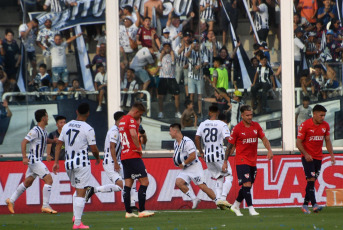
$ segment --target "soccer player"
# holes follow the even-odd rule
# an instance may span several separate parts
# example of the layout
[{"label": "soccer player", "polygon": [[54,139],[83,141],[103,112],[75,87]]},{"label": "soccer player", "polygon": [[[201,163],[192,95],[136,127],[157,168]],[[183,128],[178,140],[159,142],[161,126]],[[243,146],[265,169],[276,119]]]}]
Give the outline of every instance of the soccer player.
[{"label": "soccer player", "polygon": [[303,205],[301,210],[306,214],[310,214],[308,207],[308,203],[311,202],[314,212],[319,212],[323,208],[316,203],[315,192],[315,182],[318,177],[320,173],[321,166],[323,154],[322,151],[323,142],[325,139],[327,150],[331,156],[331,162],[333,166],[335,163],[335,157],[334,157],[332,144],[330,138],[330,127],[328,123],[324,119],[327,111],[325,107],[321,105],[315,105],[313,109],[313,117],[308,119],[301,124],[299,128],[297,138],[296,145],[301,153],[303,167],[307,181],[306,192]]},{"label": "soccer player", "polygon": [[251,188],[256,176],[257,170],[256,166],[257,158],[257,153],[258,137],[262,140],[263,144],[268,151],[267,155],[267,159],[270,160],[274,157],[269,142],[260,126],[257,122],[252,121],[253,114],[252,107],[248,105],[243,105],[240,110],[241,112],[242,121],[235,126],[228,141],[227,149],[225,153],[225,157],[222,170],[226,171],[228,167],[227,161],[230,153],[232,155],[234,146],[236,147],[236,154],[235,158],[237,174],[239,185],[242,185],[237,198],[231,208],[231,210],[238,216],[243,216],[239,208],[244,198],[249,208],[249,214],[253,216],[260,215],[255,210],[252,203]]},{"label": "soccer player", "polygon": [[90,108],[88,103],[81,103],[78,107],[76,120],[73,120],[64,125],[60,134],[58,142],[56,146],[55,155],[55,162],[53,166],[53,171],[56,175],[59,169],[59,156],[63,143],[65,147],[66,158],[65,163],[65,168],[72,186],[76,189],[76,195],[73,196],[73,213],[75,218],[73,218],[74,224],[72,229],[87,229],[90,227],[85,225],[81,222],[81,219],[85,204],[86,189],[89,185],[91,177],[91,168],[88,153],[88,146],[96,159],[96,166],[100,163],[99,151],[96,145],[95,134],[94,130],[86,121],[90,114]]},{"label": "soccer player", "polygon": [[[142,150],[140,145],[138,135],[139,137],[138,130],[139,126],[138,121],[142,115],[146,110],[143,103],[135,102],[132,107],[128,114],[122,117],[119,124],[119,129],[122,148],[121,156],[121,160],[123,168],[124,178],[125,184],[124,189],[123,196],[126,212],[125,218],[140,217],[140,218],[145,217],[153,216],[155,214],[146,210],[145,211],[146,192],[149,182],[146,169],[142,159]],[[140,183],[139,192],[138,190],[139,210],[138,215],[134,214],[130,206],[131,201],[131,197],[130,192],[135,179],[137,179]]]},{"label": "soccer player", "polygon": [[182,169],[178,175],[175,183],[178,188],[184,193],[192,199],[193,204],[192,209],[194,209],[197,207],[201,200],[195,196],[195,194],[190,191],[187,185],[192,181],[205,193],[216,203],[217,207],[222,208],[225,204],[225,203],[217,199],[214,191],[207,186],[204,180],[204,173],[201,162],[199,160],[196,153],[196,149],[195,145],[191,139],[185,136],[181,132],[181,124],[175,123],[170,126],[170,131],[169,133],[172,139],[175,139],[174,146],[174,154],[173,156],[174,164],[181,169]]},{"label": "soccer player", "polygon": [[[230,136],[230,132],[227,124],[219,120],[218,121],[219,110],[216,105],[209,106],[209,115],[210,119],[206,120],[200,124],[195,137],[195,143],[198,150],[200,154],[205,161],[209,171],[214,179],[216,179],[216,197],[223,205],[219,208],[223,209],[227,209],[232,206],[227,202],[226,198],[231,188],[233,179],[232,172],[231,168],[229,163],[228,166],[227,171],[222,171],[222,166],[224,161],[223,140],[226,139],[228,140]],[[203,151],[201,144],[201,139],[204,145],[205,153]]]},{"label": "soccer player", "polygon": [[[21,143],[21,148],[23,159],[23,164],[28,166],[26,173],[24,182],[21,183],[11,197],[6,199],[6,203],[10,212],[14,214],[14,203],[25,190],[30,187],[37,176],[41,179],[44,180],[45,184],[43,187],[43,205],[41,211],[44,213],[56,214],[57,212],[50,207],[49,202],[51,193],[51,189],[53,181],[52,177],[49,171],[46,166],[42,161],[42,156],[46,148],[47,143],[50,144],[54,142],[54,140],[48,138],[48,135],[45,128],[48,124],[48,115],[46,109],[42,109],[35,111],[35,118],[38,124],[32,128],[26,136]],[[27,158],[26,151],[26,145],[30,142],[30,152]]]}]

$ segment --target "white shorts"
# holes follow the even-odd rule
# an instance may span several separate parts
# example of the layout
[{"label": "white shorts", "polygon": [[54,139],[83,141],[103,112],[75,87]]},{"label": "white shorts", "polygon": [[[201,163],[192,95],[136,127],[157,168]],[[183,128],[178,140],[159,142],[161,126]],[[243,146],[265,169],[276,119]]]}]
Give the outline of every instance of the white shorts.
[{"label": "white shorts", "polygon": [[228,161],[227,167],[228,165],[227,172],[223,172],[222,169],[222,167],[224,160],[220,160],[222,161],[212,162],[206,162],[206,164],[208,168],[208,170],[211,174],[212,178],[217,179],[222,176],[224,177],[230,175],[232,175],[232,170],[230,165]]},{"label": "white shorts", "polygon": [[28,165],[28,169],[27,169],[25,177],[28,178],[26,177],[32,176],[34,178],[38,177],[37,176],[41,179],[43,179],[46,175],[50,174],[49,170],[48,169],[44,163],[40,161],[36,161],[35,163],[31,164]]},{"label": "white shorts", "polygon": [[91,169],[90,165],[88,166],[79,168],[68,170],[66,170],[68,176],[70,180],[71,184],[74,188],[80,189],[84,189],[85,187],[90,186],[91,173]]},{"label": "white shorts", "polygon": [[199,160],[198,162],[184,169],[178,174],[177,178],[181,178],[182,179],[188,184],[190,184],[191,180],[197,185],[204,184],[204,172],[201,164]]},{"label": "white shorts", "polygon": [[119,174],[118,172],[114,170],[114,164],[104,164],[103,167],[106,174],[112,182],[114,185],[117,180],[122,180],[123,176],[123,171],[121,163],[119,163],[120,167],[121,167],[120,172]]}]

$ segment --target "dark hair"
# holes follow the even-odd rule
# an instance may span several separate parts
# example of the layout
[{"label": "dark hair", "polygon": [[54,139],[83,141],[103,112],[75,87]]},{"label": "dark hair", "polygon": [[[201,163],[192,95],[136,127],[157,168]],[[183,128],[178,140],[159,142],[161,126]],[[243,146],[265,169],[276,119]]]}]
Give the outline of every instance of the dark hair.
[{"label": "dark hair", "polygon": [[319,65],[315,65],[314,68],[316,69],[317,68],[322,69],[322,65],[318,64]]},{"label": "dark hair", "polygon": [[222,59],[219,57],[215,57],[213,60],[213,62],[219,62],[220,65],[224,64],[223,63]]},{"label": "dark hair", "polygon": [[121,117],[125,115],[125,113],[121,111],[118,111],[114,113],[113,117],[115,121],[119,121],[117,120],[121,119]]},{"label": "dark hair", "polygon": [[13,36],[14,34],[14,32],[10,29],[6,29],[5,31],[5,35],[8,35],[6,34],[11,33]]},{"label": "dark hair", "polygon": [[253,60],[257,60],[258,62],[258,60],[255,56],[251,58],[250,61],[252,64],[253,62]]},{"label": "dark hair", "polygon": [[260,56],[262,58],[263,55],[264,57],[264,52],[261,50],[260,50],[256,52],[255,56]]},{"label": "dark hair", "polygon": [[220,113],[218,116],[218,120],[225,121],[226,123],[226,115],[224,113]]},{"label": "dark hair", "polygon": [[124,6],[123,9],[125,9],[129,11],[131,14],[133,11],[133,10],[132,6],[128,5],[126,6]]},{"label": "dark hair", "polygon": [[55,33],[54,38],[58,36],[61,38],[62,38],[62,35],[60,34],[56,34]]},{"label": "dark hair", "polygon": [[78,79],[73,79],[72,83],[72,85],[74,81],[80,82],[79,81]]},{"label": "dark hair", "polygon": [[127,68],[127,71],[133,71],[131,72],[135,73],[135,70],[131,68]]},{"label": "dark hair", "polygon": [[99,67],[103,67],[105,66],[101,63],[100,63],[96,65],[96,69],[101,68]]},{"label": "dark hair", "polygon": [[189,105],[193,103],[190,99],[186,99],[184,103],[184,105],[187,109],[188,105]]},{"label": "dark hair", "polygon": [[66,117],[61,115],[59,115],[55,117],[56,124],[59,120],[66,120]]},{"label": "dark hair", "polygon": [[246,111],[252,111],[252,107],[249,105],[242,105],[240,109],[240,112],[243,113]]},{"label": "dark hair", "polygon": [[60,85],[65,85],[65,83],[61,80],[60,79],[57,83],[58,87]]},{"label": "dark hair", "polygon": [[47,65],[44,63],[43,63],[39,65],[39,68],[42,68],[47,69]]},{"label": "dark hair", "polygon": [[308,96],[304,96],[303,99],[303,101],[310,101],[310,98]]},{"label": "dark hair", "polygon": [[318,104],[316,105],[315,105],[312,111],[315,112],[317,111],[322,112],[327,112],[326,108],[323,106]]},{"label": "dark hair", "polygon": [[146,109],[144,105],[140,102],[135,102],[132,106],[132,108],[135,108],[142,112],[146,112]]},{"label": "dark hair", "polygon": [[37,18],[33,18],[32,21],[33,21],[38,24],[39,24],[39,20]]},{"label": "dark hair", "polygon": [[[309,74],[309,70],[307,69],[305,69],[301,71],[298,76],[300,77],[306,76],[306,78]],[[299,76],[299,75],[300,75],[301,76]]]},{"label": "dark hair", "polygon": [[78,107],[78,108],[77,110],[80,115],[84,115],[88,113],[90,111],[90,107],[88,103],[81,103]]},{"label": "dark hair", "polygon": [[176,129],[175,128],[179,130],[180,132],[181,130],[181,125],[178,123],[174,123],[170,125],[170,128]]},{"label": "dark hair", "polygon": [[39,109],[41,110],[36,110],[35,113],[35,120],[38,122],[42,121],[41,120],[47,113],[46,109]]},{"label": "dark hair", "polygon": [[209,112],[213,113],[217,113],[219,110],[218,106],[216,105],[211,105],[209,108]]},{"label": "dark hair", "polygon": [[260,58],[260,60],[266,59],[268,58],[264,55],[261,55]]},{"label": "dark hair", "polygon": [[254,45],[253,43],[253,48],[254,50],[258,50],[260,46],[260,44],[256,43]]},{"label": "dark hair", "polygon": [[224,46],[223,45],[219,51],[219,53],[223,50],[225,50],[228,54],[228,51],[226,47]]},{"label": "dark hair", "polygon": [[146,21],[144,20],[149,19],[151,22],[151,18],[147,16],[145,17],[144,17],[143,21]]}]

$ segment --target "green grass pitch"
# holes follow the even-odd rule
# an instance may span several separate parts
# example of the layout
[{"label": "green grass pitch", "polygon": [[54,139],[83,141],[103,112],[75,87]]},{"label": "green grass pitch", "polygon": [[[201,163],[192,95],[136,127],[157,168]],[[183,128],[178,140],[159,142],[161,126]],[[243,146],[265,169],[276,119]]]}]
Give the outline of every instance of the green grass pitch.
[{"label": "green grass pitch", "polygon": [[[343,207],[329,207],[324,209],[319,213],[312,213],[308,215],[303,214],[299,208],[284,208],[256,209],[261,215],[256,217],[249,216],[247,209],[242,210],[244,217],[237,217],[231,211],[213,210],[191,210],[169,211],[160,211],[156,212],[155,216],[148,218],[136,218],[124,219],[125,211],[89,212],[85,212],[83,216],[83,221],[85,225],[90,225],[90,229],[141,230],[196,230],[200,229],[209,230],[218,230],[222,229],[231,230],[266,229],[275,230],[279,229],[284,230],[300,230],[304,229],[327,230],[343,229]],[[55,215],[43,214],[26,214],[0,215],[0,230],[18,229],[22,230],[29,229],[39,230],[66,229],[72,229],[72,213],[60,213]]]}]

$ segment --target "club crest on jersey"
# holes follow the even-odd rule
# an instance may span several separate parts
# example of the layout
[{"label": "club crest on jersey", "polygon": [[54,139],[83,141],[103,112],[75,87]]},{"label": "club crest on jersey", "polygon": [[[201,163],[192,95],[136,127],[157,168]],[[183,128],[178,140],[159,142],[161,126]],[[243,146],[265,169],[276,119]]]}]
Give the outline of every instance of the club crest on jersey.
[{"label": "club crest on jersey", "polygon": [[327,132],[326,131],[326,129],[324,128],[322,128],[323,133]]},{"label": "club crest on jersey", "polygon": [[248,179],[250,177],[249,173],[247,173],[245,174],[243,175]]},{"label": "club crest on jersey", "polygon": [[256,136],[257,133],[257,130],[253,130]]},{"label": "club crest on jersey", "polygon": [[129,121],[132,123],[134,123],[134,120]]},{"label": "club crest on jersey", "polygon": [[311,176],[314,177],[315,177],[315,172],[311,172]]}]

